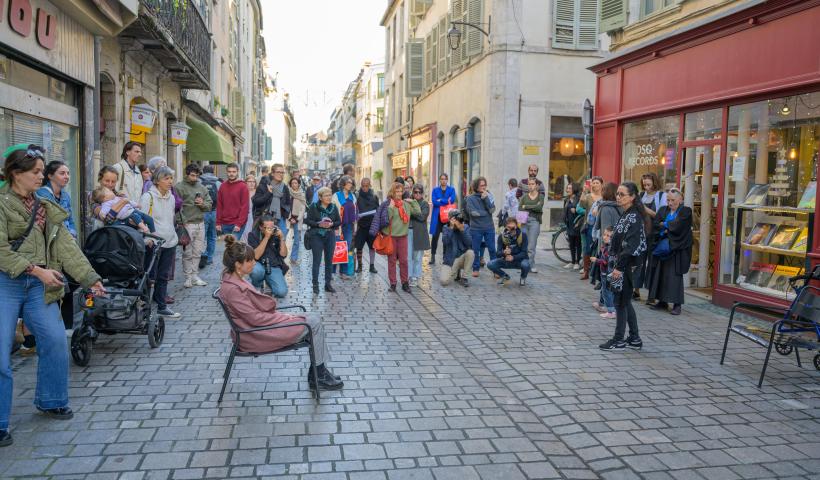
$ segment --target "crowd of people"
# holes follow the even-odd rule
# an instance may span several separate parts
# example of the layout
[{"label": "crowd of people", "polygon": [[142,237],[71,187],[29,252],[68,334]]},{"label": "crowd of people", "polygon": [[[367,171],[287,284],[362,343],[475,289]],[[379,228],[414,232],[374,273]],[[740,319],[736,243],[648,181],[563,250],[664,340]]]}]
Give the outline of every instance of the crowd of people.
[{"label": "crowd of people", "polygon": [[[465,198],[459,199],[446,173],[429,192],[411,176],[396,178],[381,200],[366,177],[356,185],[352,164],[332,183],[314,175],[309,184],[295,174],[288,180],[282,164],[241,179],[238,164],[225,166],[225,180],[216,177],[213,166],[187,165],[180,179],[161,156],[142,163],[142,144],[128,142],[117,164],[103,167],[87,200],[95,229],[117,224],[163,239],[150,275],[157,314],[166,318],[179,318],[167,285],[175,276],[178,247],[182,246],[182,272],[186,289],[208,286],[199,273],[214,262],[218,234],[225,237],[220,297],[238,324],[253,327],[298,321],[311,325],[317,354],[318,386],[323,389],[340,389],[344,383],[324,365],[329,358],[320,319],[306,315],[291,315],[276,311],[277,300],[288,296],[287,272],[300,262],[301,251],[310,250],[313,294],[336,292],[333,279],[349,280],[364,272],[364,251],[367,246],[368,273],[376,274],[376,254],[386,256],[389,291],[409,293],[423,281],[425,251],[430,273],[440,258],[438,281],[444,287],[456,283],[464,288],[486,268],[502,286],[511,281],[510,272],[518,272],[518,286],[526,287],[528,275],[536,273],[537,246],[545,214],[545,184],[538,177],[538,166],[530,165],[527,178],[510,180],[500,209],[483,176],[474,179]],[[105,296],[105,287],[80,250],[68,187],[71,171],[60,161],[46,163],[43,148],[24,144],[12,146],[3,153],[5,181],[0,188],[0,288],[9,295],[0,312],[0,446],[10,445],[9,422],[12,394],[11,352],[16,341],[22,353],[38,353],[40,360],[35,406],[51,418],[66,419],[74,415],[68,405],[68,355],[64,334],[73,328],[72,291],[82,287]],[[601,293],[593,305],[604,318],[616,319],[613,337],[599,347],[604,350],[642,347],[633,301],[640,298],[640,288],[648,289],[648,305],[678,316],[683,302],[683,279],[692,258],[692,210],[682,205],[682,193],[674,188],[664,191],[654,173],[641,178],[642,193],[633,182],[607,183],[600,177],[567,185],[563,213],[571,257],[564,269],[577,272]],[[250,340],[249,351],[303,340],[308,330],[296,327],[271,331]],[[146,237],[149,251],[156,246]]]}]

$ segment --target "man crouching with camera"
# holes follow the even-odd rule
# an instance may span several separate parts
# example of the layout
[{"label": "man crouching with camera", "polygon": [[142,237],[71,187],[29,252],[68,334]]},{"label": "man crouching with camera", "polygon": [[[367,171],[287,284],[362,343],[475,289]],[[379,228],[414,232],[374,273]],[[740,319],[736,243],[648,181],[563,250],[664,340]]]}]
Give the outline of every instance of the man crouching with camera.
[{"label": "man crouching with camera", "polygon": [[268,215],[261,215],[255,223],[253,230],[248,236],[248,243],[254,250],[256,263],[250,275],[251,282],[257,290],[261,290],[265,281],[270,286],[273,295],[278,298],[284,298],[289,291],[284,276],[288,269],[284,259],[289,255],[283,233],[276,225],[274,218]]}]

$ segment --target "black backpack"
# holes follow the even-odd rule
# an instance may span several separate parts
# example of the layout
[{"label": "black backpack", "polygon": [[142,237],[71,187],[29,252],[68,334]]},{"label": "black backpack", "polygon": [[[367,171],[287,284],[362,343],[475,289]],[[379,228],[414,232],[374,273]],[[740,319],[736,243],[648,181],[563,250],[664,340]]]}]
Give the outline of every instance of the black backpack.
[{"label": "black backpack", "polygon": [[218,181],[217,179],[208,179],[200,177],[201,182],[207,189],[212,202],[211,210],[214,211],[217,205]]}]

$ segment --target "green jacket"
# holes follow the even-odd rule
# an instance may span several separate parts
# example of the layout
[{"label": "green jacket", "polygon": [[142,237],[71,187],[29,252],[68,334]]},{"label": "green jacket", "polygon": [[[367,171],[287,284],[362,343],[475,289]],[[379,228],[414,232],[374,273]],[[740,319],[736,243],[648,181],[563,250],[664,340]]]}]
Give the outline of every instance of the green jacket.
[{"label": "green jacket", "polygon": [[[402,222],[398,209],[391,203],[388,209],[388,217],[390,224],[382,229],[382,233],[391,235],[394,237],[403,237],[408,235],[410,226],[410,221],[406,224]],[[420,207],[416,201],[412,199],[403,200],[405,212],[409,217],[415,214],[417,215],[421,213]]]},{"label": "green jacket", "polygon": [[[27,228],[30,216],[20,198],[12,192],[8,184],[0,187],[0,270],[13,278],[17,278],[31,264],[44,264],[50,269],[67,273],[85,288],[89,287],[100,280],[100,276],[94,271],[76,242],[63,223],[68,216],[67,212],[56,203],[40,198],[40,206],[46,210],[46,222],[43,236],[36,225],[16,253],[11,250],[10,242],[23,236]],[[61,299],[65,290],[62,286],[46,288],[45,300],[48,305]]]},{"label": "green jacket", "polygon": [[[211,211],[212,201],[208,190],[201,181],[197,181],[194,185],[184,180],[175,185],[175,189],[182,199],[183,203],[181,211],[182,219],[185,224],[195,224],[204,222],[204,213]],[[198,206],[194,203],[198,192],[201,196],[204,202]]]}]

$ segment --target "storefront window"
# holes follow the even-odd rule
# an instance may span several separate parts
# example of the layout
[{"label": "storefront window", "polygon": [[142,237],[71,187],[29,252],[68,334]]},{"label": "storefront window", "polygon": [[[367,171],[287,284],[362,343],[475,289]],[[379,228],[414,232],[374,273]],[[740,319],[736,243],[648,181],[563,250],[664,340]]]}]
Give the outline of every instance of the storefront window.
[{"label": "storefront window", "polygon": [[623,181],[632,181],[639,185],[642,174],[655,172],[666,189],[677,184],[676,162],[677,154],[677,143],[680,127],[680,119],[678,115],[628,123],[624,125],[623,136]]},{"label": "storefront window", "polygon": [[720,139],[722,127],[723,109],[718,109],[709,110],[685,114],[685,141],[707,140]]},{"label": "storefront window", "polygon": [[41,145],[45,150],[45,163],[56,160],[64,162],[68,166],[70,174],[70,182],[68,188],[72,201],[72,212],[78,229],[82,223],[81,200],[80,184],[82,175],[79,162],[78,128],[17,112],[0,108],[0,145],[8,146],[21,143]]},{"label": "storefront window", "polygon": [[587,160],[584,150],[582,121],[579,117],[560,117],[556,116],[551,118],[551,140],[549,168],[549,199],[559,200],[563,198],[567,184],[579,181],[584,177],[587,167]]},{"label": "storefront window", "polygon": [[0,82],[8,84],[25,90],[45,98],[49,98],[68,105],[75,106],[77,101],[76,90],[64,82],[4,56],[0,54]]},{"label": "storefront window", "polygon": [[720,282],[781,297],[792,296],[786,278],[799,274],[805,268],[816,198],[816,177],[820,131],[820,92],[805,94],[731,107],[729,111],[727,144],[728,152],[725,165],[724,226]]}]

